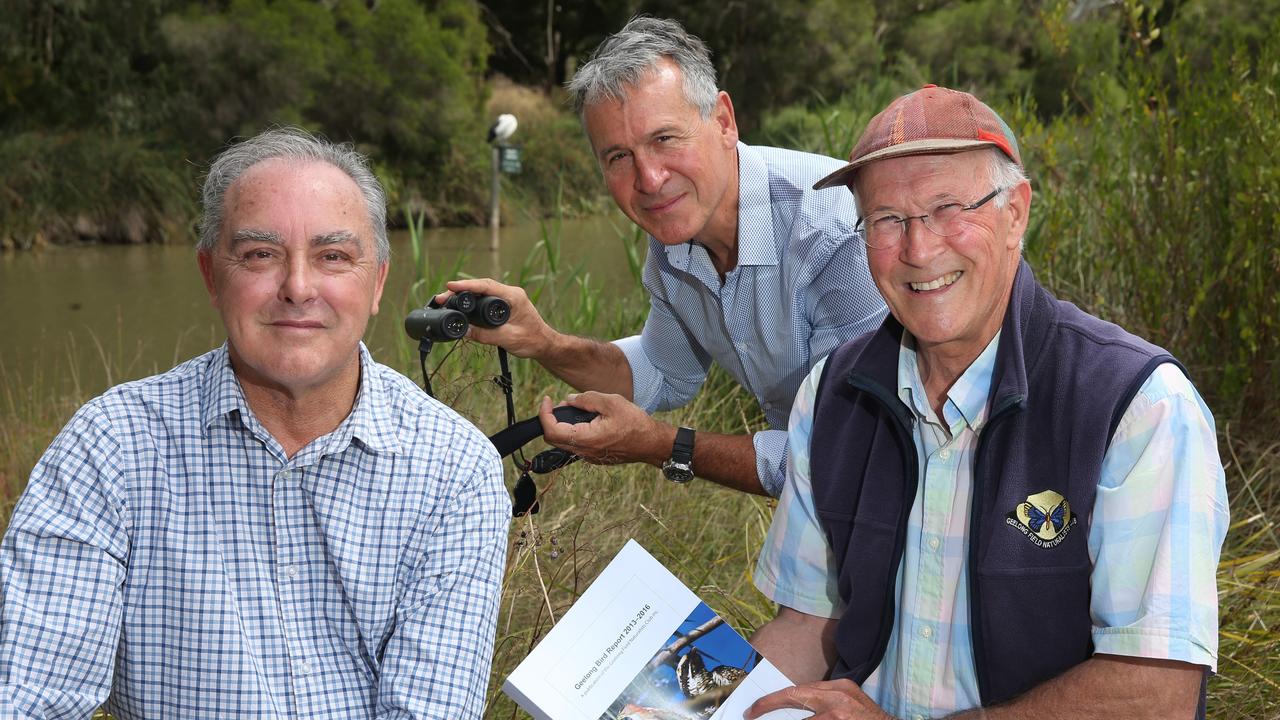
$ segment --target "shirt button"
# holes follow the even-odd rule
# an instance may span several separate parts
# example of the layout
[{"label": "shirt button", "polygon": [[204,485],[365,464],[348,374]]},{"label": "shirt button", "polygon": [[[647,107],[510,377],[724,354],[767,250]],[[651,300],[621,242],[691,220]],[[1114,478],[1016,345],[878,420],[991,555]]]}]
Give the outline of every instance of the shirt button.
[{"label": "shirt button", "polygon": [[921,629],[920,633],[923,638],[928,639],[932,637],[933,633],[932,628],[928,626],[926,626]]},{"label": "shirt button", "polygon": [[311,672],[311,667],[307,661],[303,660],[297,660],[294,664],[296,674],[300,676],[305,676]]},{"label": "shirt button", "polygon": [[298,571],[296,567],[292,565],[288,565],[290,566],[286,566],[285,571],[287,578],[292,579],[296,578],[298,575]]},{"label": "shirt button", "polygon": [[940,459],[945,460],[949,459],[950,455],[951,455],[951,451],[947,449],[942,449],[939,453]]},{"label": "shirt button", "polygon": [[765,411],[769,411],[773,409],[773,404],[770,402],[764,402],[763,404],[762,402],[762,407]]},{"label": "shirt button", "polygon": [[277,477],[281,480],[285,480],[289,479],[290,475],[290,471],[286,470],[283,470],[278,473]]},{"label": "shirt button", "polygon": [[925,720],[924,716],[919,714],[917,714],[913,716],[913,720]]},{"label": "shirt button", "polygon": [[933,537],[928,540],[928,547],[932,550],[936,550],[940,547],[940,543],[939,538]]}]

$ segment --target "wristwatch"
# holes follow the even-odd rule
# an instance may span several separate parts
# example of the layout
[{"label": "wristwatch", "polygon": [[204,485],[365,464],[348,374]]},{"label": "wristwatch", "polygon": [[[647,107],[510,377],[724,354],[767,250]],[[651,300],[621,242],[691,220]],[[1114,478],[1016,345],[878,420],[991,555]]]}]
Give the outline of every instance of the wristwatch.
[{"label": "wristwatch", "polygon": [[678,483],[686,483],[693,479],[694,475],[692,466],[695,432],[692,428],[680,427],[677,431],[671,456],[662,466],[663,475],[669,480]]}]

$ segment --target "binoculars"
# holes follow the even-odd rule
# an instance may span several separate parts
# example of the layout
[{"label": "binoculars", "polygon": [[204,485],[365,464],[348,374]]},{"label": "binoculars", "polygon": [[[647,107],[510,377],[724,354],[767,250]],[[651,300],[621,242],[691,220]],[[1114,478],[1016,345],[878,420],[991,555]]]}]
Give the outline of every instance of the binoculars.
[{"label": "binoculars", "polygon": [[447,342],[459,339],[465,335],[470,325],[486,328],[492,328],[505,324],[510,317],[510,307],[507,302],[495,296],[479,295],[463,290],[451,296],[442,305],[433,300],[425,307],[411,311],[405,319],[404,326],[408,335],[417,341]]}]

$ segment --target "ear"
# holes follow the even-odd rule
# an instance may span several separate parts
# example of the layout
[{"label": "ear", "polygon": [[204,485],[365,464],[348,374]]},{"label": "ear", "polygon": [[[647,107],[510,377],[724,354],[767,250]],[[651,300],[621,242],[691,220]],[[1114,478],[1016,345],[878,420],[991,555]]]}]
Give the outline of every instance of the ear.
[{"label": "ear", "polygon": [[210,304],[217,308],[217,290],[214,277],[213,260],[211,252],[201,250],[197,252],[197,259],[198,267],[210,298]]},{"label": "ear", "polygon": [[1006,242],[1010,249],[1020,247],[1028,226],[1032,195],[1032,191],[1029,181],[1024,180],[1009,190],[1009,198],[1005,210],[1009,214],[1010,222]]},{"label": "ear", "polygon": [[376,272],[377,274],[372,301],[371,311],[370,315],[377,315],[379,310],[379,305],[389,268],[389,262],[379,262]]},{"label": "ear", "polygon": [[724,146],[728,148],[735,148],[739,138],[734,109],[730,96],[724,91],[720,91],[717,96],[715,108],[712,113],[712,118],[719,128]]}]

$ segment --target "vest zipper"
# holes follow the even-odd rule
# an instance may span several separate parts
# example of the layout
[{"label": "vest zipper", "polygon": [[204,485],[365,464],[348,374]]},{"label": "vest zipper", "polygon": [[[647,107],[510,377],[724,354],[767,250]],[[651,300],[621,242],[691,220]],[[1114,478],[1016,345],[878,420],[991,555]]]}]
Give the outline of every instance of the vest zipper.
[{"label": "vest zipper", "polygon": [[971,499],[968,559],[968,580],[970,619],[970,633],[976,679],[982,706],[988,705],[989,692],[985,660],[984,642],[985,628],[981,620],[981,597],[979,593],[978,570],[978,553],[982,514],[979,510],[984,490],[983,461],[987,445],[986,441],[995,425],[1004,419],[1012,416],[1012,410],[1019,408],[1026,402],[1023,395],[1011,395],[1003,398],[993,409],[992,415],[980,436],[975,451],[975,461]]},{"label": "vest zipper", "polygon": [[900,402],[895,396],[891,400],[880,385],[874,381],[860,382],[857,376],[851,375],[846,379],[850,385],[874,398],[895,421],[889,424],[897,436],[902,453],[902,462],[907,482],[904,483],[903,502],[897,520],[892,563],[893,573],[885,587],[885,608],[875,650],[868,664],[867,675],[858,680],[859,684],[865,681],[883,660],[893,627],[893,617],[896,610],[896,579],[899,573],[905,545],[906,517],[909,513],[918,490],[919,476],[918,459],[915,455],[915,444],[911,437],[911,424],[915,421],[904,411],[899,411]]}]

